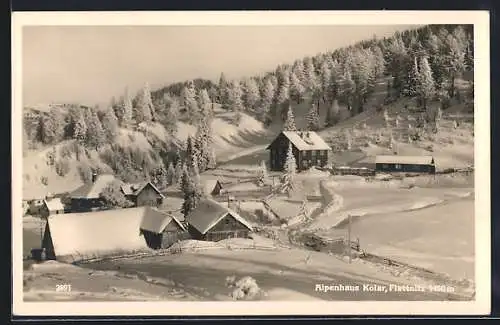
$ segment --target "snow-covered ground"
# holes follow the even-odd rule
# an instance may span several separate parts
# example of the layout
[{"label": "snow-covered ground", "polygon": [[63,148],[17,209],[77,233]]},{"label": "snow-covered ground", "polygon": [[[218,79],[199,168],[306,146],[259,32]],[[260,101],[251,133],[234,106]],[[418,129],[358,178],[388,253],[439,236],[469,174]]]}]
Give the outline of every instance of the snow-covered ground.
[{"label": "snow-covered ground", "polygon": [[352,218],[351,238],[359,238],[362,249],[370,253],[390,258],[445,274],[457,279],[465,278],[474,280],[474,190],[470,188],[439,188],[435,187],[425,188],[405,188],[393,186],[386,186],[387,182],[363,183],[360,179],[341,182],[331,180],[326,188],[342,198],[342,206],[333,212],[320,214],[309,226],[309,230],[315,230],[319,233],[334,237],[347,235],[346,220],[350,214]]},{"label": "snow-covered ground", "polygon": [[445,274],[457,279],[474,279],[474,201],[470,199],[462,199],[429,208],[406,212],[398,212],[357,219],[352,225],[351,234],[359,239],[363,249],[371,253],[390,258]]},{"label": "snow-covered ground", "polygon": [[[137,259],[124,259],[84,266],[88,268],[95,268],[109,272],[115,271],[138,274],[143,278],[167,279],[190,294],[200,300],[228,300],[229,291],[225,284],[225,279],[229,276],[251,276],[267,294],[263,299],[268,300],[299,300],[306,299],[339,300],[443,300],[445,296],[428,293],[403,293],[399,292],[377,293],[364,291],[356,292],[320,292],[315,289],[317,284],[336,284],[349,285],[378,284],[382,285],[397,284],[417,284],[424,285],[432,283],[431,280],[418,278],[408,274],[395,274],[384,268],[356,259],[350,264],[333,256],[291,248],[293,249],[261,250],[236,250],[228,249],[206,250],[196,252]],[[469,294],[468,289],[456,287],[456,291],[462,294]]]},{"label": "snow-covered ground", "polygon": [[[194,300],[188,293],[172,284],[164,279],[157,279],[150,277],[141,277],[137,274],[129,273],[121,273],[114,271],[98,271],[52,261],[41,264],[35,264],[23,271],[24,285],[24,301],[31,301],[139,301]],[[65,286],[64,291],[56,291],[56,285],[66,285],[70,285],[71,289]]]}]

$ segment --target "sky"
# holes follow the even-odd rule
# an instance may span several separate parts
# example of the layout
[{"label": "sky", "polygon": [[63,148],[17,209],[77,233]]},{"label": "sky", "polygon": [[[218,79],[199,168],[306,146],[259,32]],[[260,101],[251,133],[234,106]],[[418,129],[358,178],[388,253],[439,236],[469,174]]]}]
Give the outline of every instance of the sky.
[{"label": "sky", "polygon": [[395,31],[417,27],[412,25],[342,26],[324,26],[112,26],[31,26],[23,28],[22,56],[23,106],[53,103],[65,103],[102,104],[109,103],[112,96],[118,97],[124,93],[125,86],[135,92],[147,81],[153,90],[173,82],[199,78],[217,80],[222,71],[229,79],[255,75],[272,70],[280,63],[291,63],[296,59],[345,46],[374,36],[381,37],[392,35]]}]

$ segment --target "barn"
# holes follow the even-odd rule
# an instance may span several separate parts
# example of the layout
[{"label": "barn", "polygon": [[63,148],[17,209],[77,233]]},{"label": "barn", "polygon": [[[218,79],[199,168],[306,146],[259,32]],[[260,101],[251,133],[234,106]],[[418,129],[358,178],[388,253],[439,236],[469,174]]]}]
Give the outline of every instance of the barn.
[{"label": "barn", "polygon": [[47,259],[52,259],[72,261],[98,256],[112,255],[150,249],[140,231],[143,218],[146,213],[146,207],[135,208],[121,209],[82,213],[55,214],[48,217],[42,241],[42,246],[45,250]]},{"label": "barn", "polygon": [[324,167],[328,164],[329,156],[331,149],[328,145],[316,132],[310,131],[282,131],[271,143],[266,149],[270,151],[270,162],[269,166],[272,171],[282,171],[284,168],[289,144],[291,144],[298,170],[306,170],[313,166]]},{"label": "barn", "polygon": [[227,207],[211,199],[202,199],[194,210],[185,218],[188,225],[188,231],[193,239],[211,241],[217,241],[229,238],[248,238],[249,234],[252,230],[252,226],[243,218],[235,212]]},{"label": "barn", "polygon": [[434,157],[430,156],[410,156],[388,155],[382,155],[376,156],[375,163],[375,170],[378,172],[383,172],[390,173],[394,172],[415,173],[429,173],[434,174],[436,170]]},{"label": "barn", "polygon": [[99,175],[93,174],[91,182],[86,183],[81,186],[69,194],[71,202],[71,212],[88,212],[104,208],[103,207],[103,203],[101,198],[99,197],[101,192],[112,182],[117,179],[112,175],[108,174]]},{"label": "barn", "polygon": [[41,208],[40,209],[40,215],[43,217],[47,217],[54,214],[63,214],[65,209],[63,203],[62,203],[60,198],[53,198],[51,199],[45,199]]},{"label": "barn", "polygon": [[149,206],[158,207],[162,205],[165,198],[163,194],[159,191],[157,187],[150,182],[144,182],[140,183],[130,184],[128,183],[121,186],[122,191],[128,200],[132,201],[136,207],[143,206]]},{"label": "barn", "polygon": [[189,238],[189,234],[182,224],[174,215],[162,212],[150,207],[147,207],[141,224],[140,230],[145,239],[148,246],[153,249],[167,248],[179,240],[183,240]]}]

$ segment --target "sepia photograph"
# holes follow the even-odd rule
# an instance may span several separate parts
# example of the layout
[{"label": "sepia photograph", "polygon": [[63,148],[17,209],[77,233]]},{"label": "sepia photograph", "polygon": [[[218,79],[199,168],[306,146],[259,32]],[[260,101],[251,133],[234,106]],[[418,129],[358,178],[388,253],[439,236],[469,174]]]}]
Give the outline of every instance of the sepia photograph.
[{"label": "sepia photograph", "polygon": [[13,230],[14,312],[33,315],[79,315],[100,313],[166,315],[326,314],[443,313],[489,313],[490,286],[489,101],[489,17],[487,12],[371,13],[308,12],[78,13],[13,13]]}]

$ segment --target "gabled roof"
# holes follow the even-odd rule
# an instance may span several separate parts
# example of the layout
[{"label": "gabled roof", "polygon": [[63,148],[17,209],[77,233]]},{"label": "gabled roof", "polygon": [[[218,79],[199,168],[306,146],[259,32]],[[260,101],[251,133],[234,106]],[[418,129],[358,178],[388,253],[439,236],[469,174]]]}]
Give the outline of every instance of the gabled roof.
[{"label": "gabled roof", "polygon": [[176,223],[182,230],[186,230],[179,220],[175,216],[171,214],[164,213],[154,208],[150,207],[146,207],[146,209],[141,225],[141,229],[149,231],[157,234],[162,233],[167,225],[171,223],[172,221]]},{"label": "gabled roof", "polygon": [[375,157],[375,163],[380,164],[404,164],[425,165],[429,165],[434,164],[434,158],[431,156],[410,156],[388,155],[381,155]]},{"label": "gabled roof", "polygon": [[51,199],[45,200],[44,199],[43,204],[47,207],[48,211],[53,211],[64,210],[64,206],[62,203],[60,198],[53,198]]},{"label": "gabled roof", "polygon": [[[302,151],[305,150],[331,150],[330,146],[315,132],[311,131],[283,131],[279,135],[283,134],[297,149]],[[270,149],[272,142],[271,144],[265,149]]]},{"label": "gabled roof", "polygon": [[56,256],[73,255],[83,255],[104,253],[122,251],[130,251],[144,249],[148,248],[145,240],[140,234],[140,228],[146,207],[140,207],[138,208],[132,208],[109,210],[96,212],[80,213],[58,214],[49,216],[47,220]]},{"label": "gabled roof", "polygon": [[201,199],[197,207],[187,216],[186,221],[192,226],[196,229],[202,234],[206,233],[218,223],[222,219],[229,214],[246,227],[252,231],[252,225],[247,221],[235,212],[216,201],[211,199]]},{"label": "gabled roof", "polygon": [[165,196],[160,192],[156,186],[150,182],[142,182],[140,183],[127,183],[122,185],[121,188],[124,194],[127,195],[137,195],[148,185],[150,185],[161,197]]},{"label": "gabled roof", "polygon": [[217,180],[212,179],[203,181],[202,182],[203,189],[206,194],[210,194],[215,188],[217,185],[218,183],[222,188],[222,184]]},{"label": "gabled roof", "polygon": [[99,198],[100,194],[107,185],[116,180],[115,176],[110,174],[104,174],[102,175],[98,175],[94,183],[91,182],[84,184],[69,194],[71,198],[77,198],[94,199]]}]

